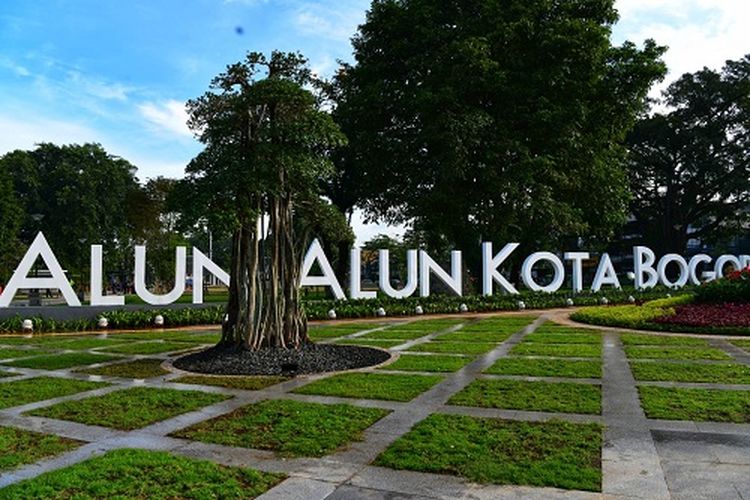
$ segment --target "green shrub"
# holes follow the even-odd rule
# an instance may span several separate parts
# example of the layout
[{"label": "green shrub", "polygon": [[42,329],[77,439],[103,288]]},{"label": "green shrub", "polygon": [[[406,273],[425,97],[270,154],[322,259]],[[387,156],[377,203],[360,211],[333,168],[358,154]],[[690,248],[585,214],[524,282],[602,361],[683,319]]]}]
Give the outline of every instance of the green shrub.
[{"label": "green shrub", "polygon": [[695,290],[696,301],[703,303],[745,303],[750,302],[750,267],[741,270],[735,271],[722,278],[704,283]]}]

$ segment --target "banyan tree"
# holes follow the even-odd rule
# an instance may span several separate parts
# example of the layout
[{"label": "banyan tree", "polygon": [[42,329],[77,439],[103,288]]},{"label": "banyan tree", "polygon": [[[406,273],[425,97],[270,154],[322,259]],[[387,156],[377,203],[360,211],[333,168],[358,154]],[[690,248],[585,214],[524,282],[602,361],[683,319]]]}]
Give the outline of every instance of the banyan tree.
[{"label": "banyan tree", "polygon": [[306,319],[300,305],[299,283],[302,253],[307,242],[294,222],[300,210],[320,203],[319,186],[334,171],[329,156],[330,150],[345,143],[345,138],[323,107],[322,100],[314,93],[317,83],[301,55],[273,52],[270,57],[250,52],[244,61],[231,65],[213,80],[208,91],[202,96],[188,102],[189,125],[206,148],[187,167],[187,182],[201,208],[212,220],[228,229],[232,235],[229,299],[221,344],[254,350],[266,347],[296,347],[308,340]]}]

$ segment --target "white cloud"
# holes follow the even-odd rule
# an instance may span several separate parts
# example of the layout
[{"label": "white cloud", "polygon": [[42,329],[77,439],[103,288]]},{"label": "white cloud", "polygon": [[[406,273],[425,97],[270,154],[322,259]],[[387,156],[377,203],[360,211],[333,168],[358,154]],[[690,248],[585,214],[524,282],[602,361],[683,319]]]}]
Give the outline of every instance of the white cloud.
[{"label": "white cloud", "polygon": [[82,143],[89,142],[98,142],[97,133],[88,127],[75,123],[43,118],[30,117],[19,113],[18,116],[0,115],[0,155],[17,149],[28,150],[33,149],[37,143],[48,142],[58,144]]},{"label": "white cloud", "polygon": [[365,19],[366,3],[357,1],[342,3],[337,2],[329,4],[308,2],[300,5],[297,9],[293,19],[294,24],[300,33],[324,38],[343,43],[348,43],[350,39],[355,33],[357,28]]},{"label": "white cloud", "polygon": [[135,89],[118,83],[113,83],[85,76],[79,72],[75,71],[68,72],[68,87],[81,90],[87,94],[100,99],[124,101],[128,99],[128,94]]},{"label": "white cloud", "polygon": [[184,103],[174,100],[168,100],[158,103],[147,102],[138,106],[139,111],[143,117],[147,119],[150,123],[158,128],[181,136],[192,137],[192,133],[187,125],[188,115]]}]

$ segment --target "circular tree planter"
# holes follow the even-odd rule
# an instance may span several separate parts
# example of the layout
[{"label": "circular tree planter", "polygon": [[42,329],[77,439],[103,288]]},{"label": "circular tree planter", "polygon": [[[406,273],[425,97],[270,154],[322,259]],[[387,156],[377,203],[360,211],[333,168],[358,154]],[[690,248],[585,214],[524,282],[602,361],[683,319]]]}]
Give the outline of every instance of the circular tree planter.
[{"label": "circular tree planter", "polygon": [[239,350],[233,347],[223,347],[217,346],[198,352],[190,353],[175,360],[171,363],[177,369],[189,372],[213,375],[280,375],[289,376],[342,371],[364,368],[381,364],[389,360],[392,355],[386,350],[364,346],[308,343],[298,349],[266,348],[256,351]]}]

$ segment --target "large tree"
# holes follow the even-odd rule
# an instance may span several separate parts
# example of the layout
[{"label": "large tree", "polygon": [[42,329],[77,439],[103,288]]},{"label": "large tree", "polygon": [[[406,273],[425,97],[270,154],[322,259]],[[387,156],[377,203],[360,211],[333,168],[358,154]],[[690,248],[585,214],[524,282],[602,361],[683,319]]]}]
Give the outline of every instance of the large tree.
[{"label": "large tree", "polygon": [[707,69],[684,75],[668,87],[664,94],[663,110],[641,120],[630,135],[630,178],[633,195],[632,207],[636,228],[646,244],[661,252],[684,253],[689,239],[694,238],[710,244],[723,243],[739,233],[750,220],[750,54],[739,61],[728,61],[721,72]]},{"label": "large tree", "polygon": [[0,159],[0,286],[3,285],[15,268],[21,247],[20,240],[20,232],[23,213],[20,203],[14,191],[12,179],[6,167],[6,162]]},{"label": "large tree", "polygon": [[294,223],[296,211],[316,202],[322,180],[334,171],[328,151],[343,144],[344,137],[315,95],[308,90],[316,84],[302,55],[273,52],[270,57],[257,53],[249,53],[245,60],[231,65],[212,81],[210,90],[202,96],[189,102],[190,125],[207,147],[189,164],[185,192],[194,194],[193,200],[203,205],[212,225],[222,225],[232,232],[231,284],[229,292],[228,317],[223,329],[222,344],[255,350],[264,347],[296,347],[307,340],[307,323],[299,299],[300,265],[305,242],[296,233]]},{"label": "large tree", "polygon": [[664,49],[649,39],[641,50],[629,42],[617,47],[610,42],[611,28],[618,18],[612,0],[447,0],[375,0],[354,41],[356,64],[343,68],[339,80],[339,104],[334,115],[351,142],[340,163],[361,191],[354,193],[371,217],[396,223],[411,223],[420,230],[469,252],[470,266],[477,267],[479,241],[517,241],[530,248],[557,245],[566,239],[581,237],[605,239],[623,222],[628,200],[623,141],[638,112],[643,109],[649,87],[665,73],[660,58]]}]

